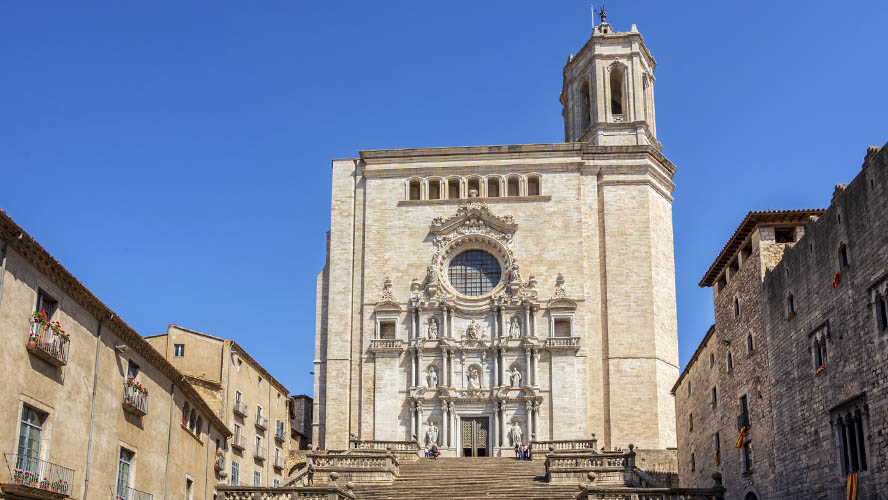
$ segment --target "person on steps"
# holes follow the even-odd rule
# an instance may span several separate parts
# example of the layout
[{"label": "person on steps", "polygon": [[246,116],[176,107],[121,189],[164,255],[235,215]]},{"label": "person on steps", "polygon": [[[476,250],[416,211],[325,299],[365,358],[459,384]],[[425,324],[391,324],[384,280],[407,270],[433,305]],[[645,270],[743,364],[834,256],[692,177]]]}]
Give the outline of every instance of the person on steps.
[{"label": "person on steps", "polygon": [[306,477],[306,482],[308,486],[313,486],[313,476],[314,472],[313,467],[310,463],[307,468]]},{"label": "person on steps", "polygon": [[515,458],[520,460],[520,447],[519,443],[516,442],[514,448],[515,454]]},{"label": "person on steps", "polygon": [[440,455],[437,445],[433,443],[431,448],[430,451],[430,458],[435,459]]}]

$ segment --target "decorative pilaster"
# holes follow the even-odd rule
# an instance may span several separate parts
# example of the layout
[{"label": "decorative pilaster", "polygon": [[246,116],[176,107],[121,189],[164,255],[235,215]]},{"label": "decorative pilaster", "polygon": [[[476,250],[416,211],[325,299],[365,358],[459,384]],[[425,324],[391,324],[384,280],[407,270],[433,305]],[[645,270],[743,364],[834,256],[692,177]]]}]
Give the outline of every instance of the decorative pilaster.
[{"label": "decorative pilaster", "polygon": [[500,413],[502,416],[502,424],[499,428],[499,439],[502,446],[506,442],[505,440],[506,406],[505,401],[495,402],[495,405],[499,405],[500,409]]},{"label": "decorative pilaster", "polygon": [[418,442],[418,436],[416,430],[416,420],[417,404],[414,402],[410,402],[410,439]]},{"label": "decorative pilaster", "polygon": [[411,388],[416,386],[416,371],[415,369],[416,361],[413,349],[408,349],[407,351],[410,363],[410,386]]},{"label": "decorative pilaster", "polygon": [[531,315],[530,313],[531,305],[526,303],[525,308],[525,320],[524,337],[531,337],[530,327],[530,323],[531,323],[530,319]]},{"label": "decorative pilaster", "polygon": [[487,374],[486,351],[481,351],[480,356],[481,354],[481,367],[480,388],[483,389],[485,388],[485,382],[487,378]]},{"label": "decorative pilaster", "polygon": [[493,348],[493,374],[494,378],[493,387],[499,387],[501,384],[499,377],[499,370],[498,353],[499,349],[496,347]]},{"label": "decorative pilaster", "polygon": [[504,337],[504,331],[505,327],[504,320],[504,311],[502,307],[498,307],[497,309],[499,321],[498,322],[498,334],[499,338]]},{"label": "decorative pilaster", "polygon": [[417,406],[418,424],[417,429],[418,427],[417,442],[421,448],[423,443],[424,437],[424,427],[423,406],[421,402]]},{"label": "decorative pilaster", "polygon": [[532,385],[537,388],[539,384],[538,381],[538,360],[540,352],[539,348],[533,348],[532,353],[533,356],[532,361]]},{"label": "decorative pilaster", "polygon": [[494,445],[494,449],[492,453],[496,453],[496,448],[502,446],[499,440],[500,432],[499,434],[500,420],[500,411],[499,402],[494,402],[493,412],[494,411],[493,427]]},{"label": "decorative pilaster", "polygon": [[454,375],[454,353],[452,349],[447,349],[447,355],[449,359],[448,387],[455,387],[453,379]]},{"label": "decorative pilaster", "polygon": [[448,406],[449,408],[449,417],[450,421],[449,432],[447,437],[448,441],[448,446],[455,447],[455,441],[454,434],[456,426],[456,419],[455,404],[451,401]]},{"label": "decorative pilaster", "polygon": [[441,404],[442,418],[442,425],[443,439],[441,440],[444,446],[449,446],[449,405],[447,401],[443,401]]},{"label": "decorative pilaster", "polygon": [[531,348],[526,346],[525,351],[525,364],[526,372],[524,375],[525,385],[532,385],[530,380],[532,371],[531,362]]}]

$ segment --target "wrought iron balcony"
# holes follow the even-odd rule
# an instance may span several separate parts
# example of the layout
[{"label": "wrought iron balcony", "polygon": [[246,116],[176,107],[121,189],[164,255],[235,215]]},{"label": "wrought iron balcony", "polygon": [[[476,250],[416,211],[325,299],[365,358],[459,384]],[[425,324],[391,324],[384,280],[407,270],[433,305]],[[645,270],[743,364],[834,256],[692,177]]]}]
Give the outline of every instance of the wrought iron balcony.
[{"label": "wrought iron balcony", "polygon": [[113,496],[113,500],[152,500],[153,496],[152,494],[138,490],[134,488],[127,487],[120,490]]},{"label": "wrought iron balcony", "polygon": [[243,417],[248,417],[248,408],[246,404],[241,401],[235,401],[233,409],[234,413],[239,415]]},{"label": "wrought iron balcony", "polygon": [[274,468],[280,469],[284,469],[284,461],[282,457],[280,456],[275,456],[273,460],[273,464]]},{"label": "wrought iron balcony", "polygon": [[258,427],[264,430],[268,430],[268,419],[265,417],[259,414],[257,414],[255,424]]},{"label": "wrought iron balcony", "polygon": [[27,344],[27,349],[32,353],[49,363],[56,366],[62,366],[67,364],[70,340],[68,335],[64,331],[59,328],[57,323],[51,324],[35,321],[32,317]]},{"label": "wrought iron balcony", "polygon": [[255,446],[254,447],[254,456],[259,459],[264,460],[268,459],[267,458],[267,453],[265,449],[261,445],[257,445]]},{"label": "wrought iron balcony", "polygon": [[281,441],[285,441],[286,439],[286,435],[284,430],[283,427],[280,427],[276,429],[274,437],[278,440]]},{"label": "wrought iron balcony", "polygon": [[136,382],[132,380],[128,380],[124,386],[124,391],[123,406],[124,410],[138,416],[143,416],[147,414],[148,400],[148,395],[146,390]]},{"label": "wrought iron balcony", "polygon": [[231,445],[235,448],[242,450],[246,450],[246,439],[241,435],[236,432],[233,436]]},{"label": "wrought iron balcony", "polygon": [[73,483],[73,470],[45,461],[13,453],[7,453],[5,456],[8,474],[0,483],[5,494],[11,494],[23,497],[39,499],[60,499],[69,497],[72,493]]}]

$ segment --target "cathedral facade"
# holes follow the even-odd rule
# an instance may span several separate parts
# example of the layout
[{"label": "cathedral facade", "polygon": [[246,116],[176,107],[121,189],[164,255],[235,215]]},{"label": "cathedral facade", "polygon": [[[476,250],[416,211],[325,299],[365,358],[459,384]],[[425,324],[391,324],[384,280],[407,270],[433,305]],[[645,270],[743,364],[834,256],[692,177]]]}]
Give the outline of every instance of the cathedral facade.
[{"label": "cathedral facade", "polygon": [[603,21],[582,49],[565,66],[561,99],[565,128],[565,143],[361,151],[358,158],[333,161],[331,218],[326,264],[318,278],[313,443],[322,449],[342,450],[366,442],[416,442],[422,446],[436,444],[446,456],[499,456],[510,452],[515,443],[597,440],[598,445],[660,449],[676,445],[674,403],[670,390],[678,374],[671,197],[675,166],[663,156],[656,135],[653,86],[655,62],[637,29],[618,33]]}]

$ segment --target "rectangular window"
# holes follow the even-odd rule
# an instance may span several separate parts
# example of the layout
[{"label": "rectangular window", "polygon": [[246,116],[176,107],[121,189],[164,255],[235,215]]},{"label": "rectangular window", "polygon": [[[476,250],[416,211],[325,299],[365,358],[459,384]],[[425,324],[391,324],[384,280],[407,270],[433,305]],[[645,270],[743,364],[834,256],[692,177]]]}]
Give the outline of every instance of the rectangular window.
[{"label": "rectangular window", "polygon": [[232,460],[231,469],[231,473],[230,484],[233,486],[239,486],[239,463]]},{"label": "rectangular window", "polygon": [[744,473],[750,472],[752,469],[752,455],[751,444],[750,442],[746,442],[743,447],[743,451],[742,464]]},{"label": "rectangular window", "polygon": [[261,388],[263,383],[263,381],[262,377],[258,377],[258,387]]},{"label": "rectangular window", "polygon": [[753,351],[754,347],[752,334],[747,335],[747,353],[751,353]]},{"label": "rectangular window", "polygon": [[689,431],[693,431],[693,414],[689,414]]},{"label": "rectangular window", "polygon": [[241,371],[242,365],[242,360],[240,359],[238,359],[236,363],[236,371],[239,372]]},{"label": "rectangular window", "polygon": [[746,395],[744,395],[739,398],[740,413],[738,416],[738,430],[743,427],[748,427],[749,425],[748,400]]},{"label": "rectangular window", "polygon": [[184,352],[185,348],[184,344],[175,344],[174,347],[174,357],[184,357]]},{"label": "rectangular window", "polygon": [[713,367],[715,363],[715,358],[714,353],[710,353],[709,359],[710,363],[710,367]]},{"label": "rectangular window", "polygon": [[138,364],[134,363],[131,359],[130,361],[129,359],[127,369],[127,378],[129,379],[136,380],[140,372],[140,368]]},{"label": "rectangular window", "polygon": [[133,461],[134,453],[121,447],[119,455],[118,477],[117,484],[117,495],[123,498],[128,498],[126,489],[130,487],[131,467]]},{"label": "rectangular window", "polygon": [[186,478],[185,491],[185,500],[192,500],[193,486],[193,480],[189,478]]},{"label": "rectangular window", "polygon": [[864,422],[867,410],[862,396],[861,397],[839,409],[832,412],[831,419],[836,433],[839,446],[842,475],[866,471],[868,467],[866,452],[867,446],[865,440]]},{"label": "rectangular window", "polygon": [[718,401],[717,396],[717,388],[713,387],[711,391],[711,406],[716,406]]},{"label": "rectangular window", "polygon": [[280,480],[277,478],[276,477],[273,481],[273,485],[275,488],[279,487],[280,483]]},{"label": "rectangular window", "polygon": [[38,289],[37,308],[36,306],[37,311],[44,311],[47,319],[51,319],[58,308],[58,302],[41,289]]},{"label": "rectangular window", "polygon": [[690,470],[693,471],[695,470],[695,456],[692,452],[690,462]]},{"label": "rectangular window", "polygon": [[570,319],[554,319],[554,337],[571,337],[571,323]]},{"label": "rectangular window", "polygon": [[241,392],[240,391],[236,391],[235,394],[235,403],[238,404],[241,402],[242,396]]},{"label": "rectangular window", "polygon": [[876,296],[876,308],[877,316],[878,334],[884,334],[888,329],[888,297],[882,295]]},{"label": "rectangular window", "polygon": [[253,481],[253,486],[261,486],[261,471],[257,470],[254,470]]},{"label": "rectangular window", "polygon": [[728,372],[732,372],[734,365],[732,354],[730,351],[727,354],[727,370]]},{"label": "rectangular window", "polygon": [[22,411],[20,425],[20,430],[16,463],[16,468],[27,471],[36,473],[38,470],[38,461],[40,458],[40,449],[42,437],[42,429],[47,415],[29,406],[24,405]]},{"label": "rectangular window", "polygon": [[379,339],[396,339],[396,323],[392,321],[379,322]]},{"label": "rectangular window", "polygon": [[714,435],[714,448],[716,451],[720,451],[720,435],[717,431]]}]

